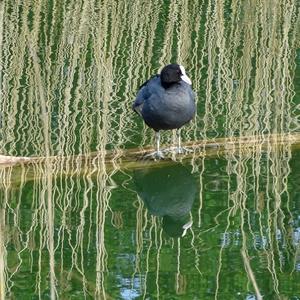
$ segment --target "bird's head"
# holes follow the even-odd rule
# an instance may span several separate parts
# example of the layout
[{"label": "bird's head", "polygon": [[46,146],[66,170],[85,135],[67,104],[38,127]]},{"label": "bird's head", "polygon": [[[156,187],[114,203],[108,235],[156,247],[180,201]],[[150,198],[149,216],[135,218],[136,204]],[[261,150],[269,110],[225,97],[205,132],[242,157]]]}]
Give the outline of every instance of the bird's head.
[{"label": "bird's head", "polygon": [[162,84],[164,87],[168,87],[173,84],[176,83],[180,82],[181,80],[191,85],[192,83],[190,79],[187,75],[183,66],[178,64],[168,64],[170,65],[166,65],[162,70],[160,74]]}]

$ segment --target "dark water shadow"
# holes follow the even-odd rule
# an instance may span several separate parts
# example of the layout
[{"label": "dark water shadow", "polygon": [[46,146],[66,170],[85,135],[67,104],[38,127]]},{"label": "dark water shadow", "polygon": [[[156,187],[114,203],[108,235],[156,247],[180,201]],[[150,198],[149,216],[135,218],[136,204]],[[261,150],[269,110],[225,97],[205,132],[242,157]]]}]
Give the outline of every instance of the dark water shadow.
[{"label": "dark water shadow", "polygon": [[192,227],[192,220],[190,214],[197,191],[197,184],[195,179],[188,168],[179,163],[175,163],[164,167],[155,168],[151,167],[148,167],[134,171],[133,177],[137,193],[144,202],[150,214],[155,216],[162,217],[162,224],[164,232],[171,237],[180,237],[185,235],[188,228]]}]

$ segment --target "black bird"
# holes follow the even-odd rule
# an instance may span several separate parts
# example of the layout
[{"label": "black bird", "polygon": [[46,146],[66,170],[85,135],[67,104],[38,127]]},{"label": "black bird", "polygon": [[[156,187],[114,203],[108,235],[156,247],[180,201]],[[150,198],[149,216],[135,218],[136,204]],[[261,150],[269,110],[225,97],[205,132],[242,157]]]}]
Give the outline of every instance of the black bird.
[{"label": "black bird", "polygon": [[169,64],[162,69],[160,75],[154,75],[140,87],[132,107],[134,111],[140,115],[148,126],[154,129],[156,137],[156,151],[150,155],[156,158],[163,158],[163,154],[160,150],[160,130],[166,130],[177,129],[177,137],[178,139],[177,152],[182,153],[180,132],[179,130],[182,126],[190,121],[194,117],[196,109],[195,102],[195,95],[191,87],[191,79],[187,76],[183,66],[176,64]]}]

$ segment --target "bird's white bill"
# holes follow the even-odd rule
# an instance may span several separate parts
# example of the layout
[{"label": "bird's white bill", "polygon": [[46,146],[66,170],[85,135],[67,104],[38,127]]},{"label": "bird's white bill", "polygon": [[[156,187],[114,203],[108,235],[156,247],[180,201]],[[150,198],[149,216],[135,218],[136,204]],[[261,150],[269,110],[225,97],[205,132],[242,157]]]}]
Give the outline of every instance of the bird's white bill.
[{"label": "bird's white bill", "polygon": [[186,75],[182,75],[181,78],[181,79],[190,85],[192,84],[191,79],[185,74]]},{"label": "bird's white bill", "polygon": [[184,67],[180,65],[180,69],[182,74],[181,77],[181,79],[190,85],[192,84],[191,80],[186,74]]}]

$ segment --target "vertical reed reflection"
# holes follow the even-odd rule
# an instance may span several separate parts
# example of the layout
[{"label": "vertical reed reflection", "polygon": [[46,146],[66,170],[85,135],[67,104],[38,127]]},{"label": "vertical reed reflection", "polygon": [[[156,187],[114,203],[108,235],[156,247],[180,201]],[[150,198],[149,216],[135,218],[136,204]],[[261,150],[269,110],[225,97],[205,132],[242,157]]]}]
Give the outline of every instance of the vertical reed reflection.
[{"label": "vertical reed reflection", "polygon": [[0,299],[3,300],[5,299],[6,291],[6,277],[5,272],[6,258],[5,239],[6,235],[5,233],[6,229],[5,222],[5,210],[4,208],[0,208]]},{"label": "vertical reed reflection", "polygon": [[[184,238],[180,240],[164,236],[164,223],[159,216],[150,216],[145,206],[126,185],[132,178],[121,170],[118,161],[124,148],[143,147],[151,143],[151,132],[131,112],[130,107],[138,86],[168,62],[176,61],[186,66],[197,94],[198,111],[196,119],[184,129],[184,139],[195,141],[220,137],[249,136],[266,138],[274,133],[288,134],[299,130],[299,91],[295,87],[300,68],[295,63],[299,41],[299,2],[294,0],[266,1],[191,1],[142,1],[26,1],[20,4],[5,0],[0,3],[0,154],[28,156],[69,156],[97,151],[97,157],[82,171],[85,161],[55,161],[33,165],[33,175],[23,166],[17,176],[14,168],[0,168],[0,299],[19,297],[25,287],[40,298],[50,294],[50,298],[70,297],[72,288],[78,287],[79,297],[115,298],[113,275],[120,286],[128,286],[144,299],[149,296],[149,287],[155,287],[157,297],[164,295],[164,272],[175,273],[174,294],[187,294],[189,286],[189,270],[202,275],[209,269],[201,256],[207,254],[208,234],[222,226],[221,245],[213,255],[212,271],[215,279],[213,290],[216,298],[223,296],[222,276],[225,271],[228,240],[238,236],[240,259],[256,297],[261,297],[261,279],[252,265],[260,263],[272,278],[270,285],[277,297],[282,295],[279,272],[284,272],[291,256],[296,263],[299,252],[292,237],[296,218],[292,213],[293,202],[289,185],[292,155],[290,143],[263,146],[259,141],[254,147],[225,153],[225,160],[216,160],[223,168],[214,166],[214,160],[194,157],[191,164],[200,186],[199,195],[191,214],[195,224]],[[127,274],[118,263],[118,273],[113,265],[123,258],[114,249],[121,246],[112,237],[125,234],[132,225],[134,232],[126,236],[127,254],[132,260],[132,268]],[[226,206],[208,211],[215,191],[218,198],[226,197]],[[106,152],[113,150],[114,171],[108,172],[105,164]],[[164,264],[166,256],[176,268],[169,270]],[[33,284],[30,288],[22,281],[23,275]],[[68,177],[63,174],[70,169],[76,170],[75,174]],[[121,203],[123,199],[130,209],[114,202],[118,199]],[[170,135],[162,135],[163,142],[169,143]],[[184,256],[188,244],[193,255]],[[207,182],[211,171],[217,179]],[[124,217],[129,209],[135,210],[128,218]],[[226,187],[218,187],[226,176]],[[117,176],[121,177],[117,185],[114,181]],[[169,253],[176,253],[175,261]],[[117,193],[123,191],[122,197]]]}]

